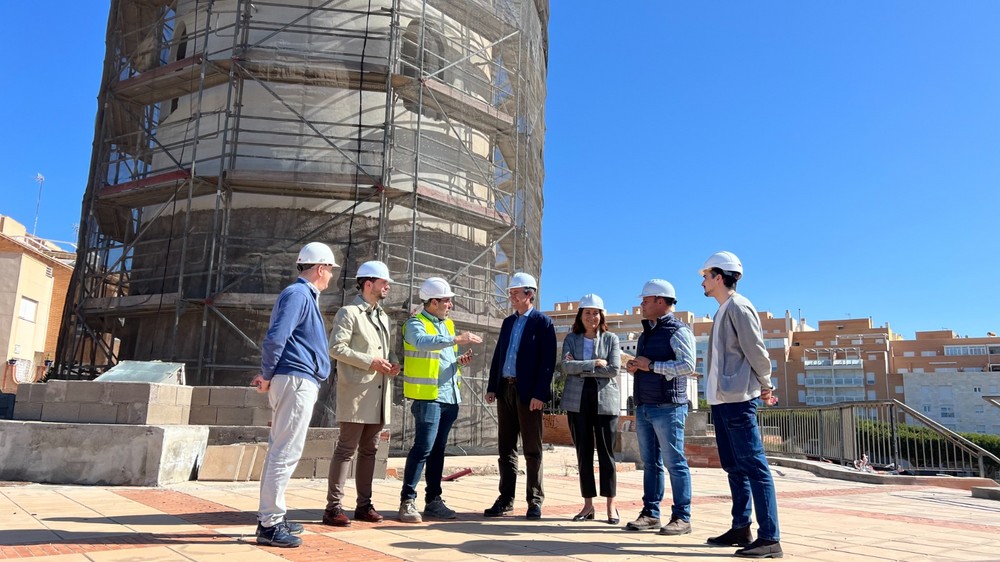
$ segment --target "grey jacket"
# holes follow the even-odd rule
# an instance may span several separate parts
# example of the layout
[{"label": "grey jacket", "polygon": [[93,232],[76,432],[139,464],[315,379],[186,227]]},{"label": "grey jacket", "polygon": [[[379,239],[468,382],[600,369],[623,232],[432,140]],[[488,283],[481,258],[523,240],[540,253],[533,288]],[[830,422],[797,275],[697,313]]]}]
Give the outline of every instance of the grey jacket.
[{"label": "grey jacket", "polygon": [[[620,368],[620,348],[618,335],[608,332],[600,332],[595,340],[594,358],[604,358],[608,365],[600,369],[595,367],[595,360],[562,360],[562,371],[567,378],[561,400],[561,407],[568,412],[580,412],[582,392],[585,378],[596,378],[598,386],[598,415],[620,415],[620,392],[617,380]],[[584,335],[571,333],[564,339],[561,358],[569,354],[576,358],[582,358],[584,354]]]},{"label": "grey jacket", "polygon": [[713,356],[715,330],[714,326],[709,339],[706,360],[706,374],[710,372],[712,361],[719,361],[719,373],[717,398],[725,403],[736,403],[748,401],[759,396],[762,388],[771,388],[771,362],[763,341],[763,336],[758,314],[752,303],[742,295],[735,292],[722,317],[714,320],[718,323],[721,357]]}]

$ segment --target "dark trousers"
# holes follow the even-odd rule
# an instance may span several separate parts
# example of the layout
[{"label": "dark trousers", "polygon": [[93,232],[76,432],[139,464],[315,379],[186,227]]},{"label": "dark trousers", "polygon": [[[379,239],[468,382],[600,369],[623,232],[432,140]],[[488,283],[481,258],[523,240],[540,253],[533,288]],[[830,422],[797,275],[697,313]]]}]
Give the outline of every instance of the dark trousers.
[{"label": "dark trousers", "polygon": [[596,385],[585,384],[581,398],[580,412],[567,412],[569,429],[575,446],[578,463],[581,494],[585,498],[594,498],[597,494],[593,468],[595,445],[598,457],[600,480],[600,496],[605,497],[616,497],[616,469],[613,449],[617,430],[618,416],[598,414],[598,398]]},{"label": "dark trousers", "polygon": [[544,499],[542,483],[542,410],[529,411],[529,404],[521,401],[518,395],[516,384],[500,379],[497,396],[499,470],[500,474],[499,492],[502,497],[514,500],[518,466],[517,442],[520,435],[526,466],[526,498],[529,505],[541,505]]},{"label": "dark trousers", "polygon": [[372,505],[372,488],[376,459],[378,439],[384,424],[369,424],[341,422],[339,426],[340,432],[331,463],[328,477],[327,510],[342,508],[342,503],[345,493],[345,486],[349,471],[352,457],[358,452],[357,465],[355,471],[355,479],[357,491],[357,509]]}]

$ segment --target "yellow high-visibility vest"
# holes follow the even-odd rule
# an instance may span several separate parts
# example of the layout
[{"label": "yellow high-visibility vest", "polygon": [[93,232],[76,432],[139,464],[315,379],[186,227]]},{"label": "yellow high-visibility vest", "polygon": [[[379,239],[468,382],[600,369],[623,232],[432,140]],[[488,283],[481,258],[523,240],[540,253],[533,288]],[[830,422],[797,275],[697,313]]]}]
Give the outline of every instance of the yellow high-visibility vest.
[{"label": "yellow high-visibility vest", "polygon": [[[438,378],[440,370],[440,350],[432,351],[421,351],[405,340],[406,324],[403,328],[404,342],[404,357],[403,380],[404,397],[412,399],[423,400],[436,400],[438,396]],[[434,322],[426,318],[421,312],[414,316],[420,320],[428,334],[438,335],[438,331]],[[444,319],[445,325],[449,335],[454,336],[455,332],[454,322],[450,319]],[[457,360],[459,346],[455,345],[454,349]],[[460,373],[460,368],[456,363],[456,378]],[[460,378],[456,382],[460,388]]]}]

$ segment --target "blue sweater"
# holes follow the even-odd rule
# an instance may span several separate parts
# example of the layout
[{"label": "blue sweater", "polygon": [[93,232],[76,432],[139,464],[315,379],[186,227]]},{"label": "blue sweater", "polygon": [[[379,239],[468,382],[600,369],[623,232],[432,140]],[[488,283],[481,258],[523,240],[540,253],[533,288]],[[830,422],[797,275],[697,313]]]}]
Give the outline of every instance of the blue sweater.
[{"label": "blue sweater", "polygon": [[269,380],[276,374],[304,377],[318,384],[328,378],[330,373],[330,362],[328,340],[324,322],[318,306],[318,291],[300,277],[296,282],[284,289],[278,298],[271,315],[269,328],[262,344],[262,363],[261,372],[264,379]]}]

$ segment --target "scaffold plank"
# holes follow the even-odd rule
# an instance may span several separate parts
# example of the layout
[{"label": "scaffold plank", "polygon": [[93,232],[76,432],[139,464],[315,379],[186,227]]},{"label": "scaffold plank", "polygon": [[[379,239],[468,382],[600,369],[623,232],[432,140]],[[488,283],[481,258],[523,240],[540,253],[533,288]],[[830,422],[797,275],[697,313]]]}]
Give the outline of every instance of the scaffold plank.
[{"label": "scaffold plank", "polygon": [[[419,88],[422,86],[430,91],[450,119],[476,127],[505,137],[512,131],[514,124],[514,117],[478,98],[468,94],[459,89],[436,80],[429,80],[422,82],[418,79],[395,73],[392,78],[393,86],[400,97],[416,104],[419,100]],[[422,100],[424,105],[436,109],[433,102],[426,94]]]},{"label": "scaffold plank", "polygon": [[[100,189],[99,196],[102,202],[135,207],[149,205],[168,201],[191,177],[189,169],[179,169],[119,184],[106,185]],[[199,196],[214,193],[216,188],[216,178],[210,177],[197,177],[194,181],[192,196]],[[186,190],[183,195],[187,196]]]},{"label": "scaffold plank", "polygon": [[[204,57],[200,53],[192,56],[161,66],[113,84],[111,88],[116,97],[123,100],[146,105],[190,94],[196,92],[201,84],[200,77]],[[208,64],[205,69],[205,78],[204,87],[208,88],[226,82],[228,75],[223,66],[228,65],[228,61],[219,61],[223,64]]]}]

